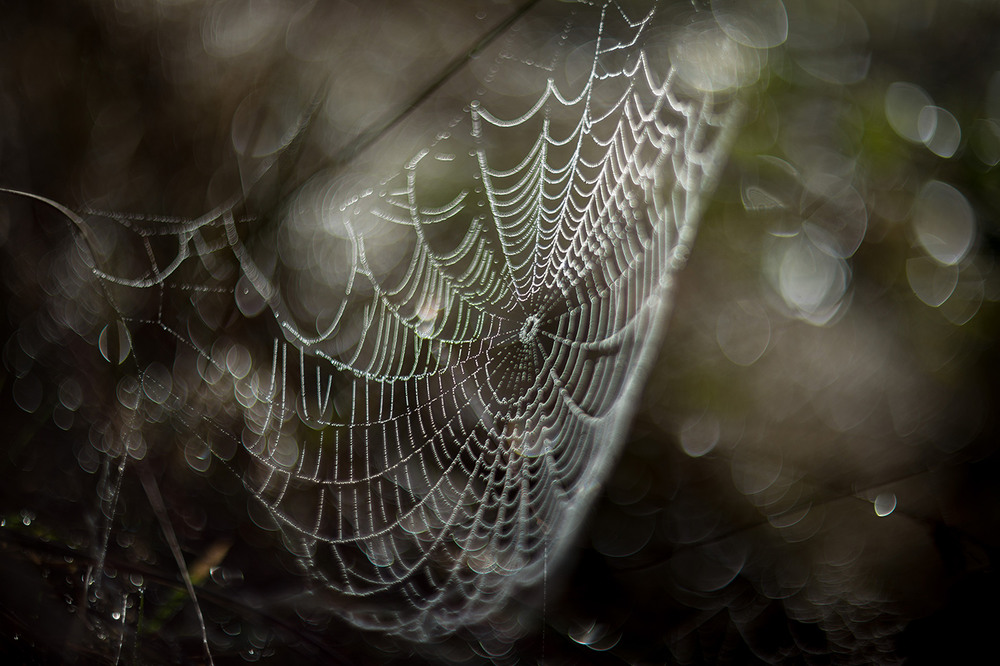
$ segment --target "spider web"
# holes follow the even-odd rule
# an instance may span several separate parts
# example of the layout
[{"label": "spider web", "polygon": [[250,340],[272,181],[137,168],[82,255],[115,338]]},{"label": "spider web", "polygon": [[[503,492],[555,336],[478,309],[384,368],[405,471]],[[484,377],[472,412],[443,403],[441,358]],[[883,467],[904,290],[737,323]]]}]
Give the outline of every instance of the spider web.
[{"label": "spider web", "polygon": [[[515,24],[504,42],[472,63],[482,87],[448,122],[429,112],[387,135],[369,157],[352,161],[350,183],[340,167],[319,171],[280,205],[258,216],[245,198],[193,220],[63,210],[81,233],[80,249],[116,315],[98,341],[108,360],[120,362],[154,330],[178,347],[172,372],[155,360],[118,385],[119,400],[130,412],[108,436],[110,454],[123,455],[156,440],[151,427],[167,410],[190,433],[184,454],[204,467],[214,459],[234,469],[310,575],[343,598],[344,616],[357,625],[425,641],[476,625],[497,612],[517,591],[535,589],[565,556],[622,443],[651,355],[656,353],[675,274],[687,258],[704,198],[720,168],[737,105],[684,85],[663,52],[670,17],[655,3],[602,2],[550,9],[560,28],[542,39]],[[253,179],[259,181],[277,162],[265,162]],[[429,118],[442,130],[427,142]],[[185,366],[199,382],[177,380]],[[437,98],[445,106],[465,91]]]}]

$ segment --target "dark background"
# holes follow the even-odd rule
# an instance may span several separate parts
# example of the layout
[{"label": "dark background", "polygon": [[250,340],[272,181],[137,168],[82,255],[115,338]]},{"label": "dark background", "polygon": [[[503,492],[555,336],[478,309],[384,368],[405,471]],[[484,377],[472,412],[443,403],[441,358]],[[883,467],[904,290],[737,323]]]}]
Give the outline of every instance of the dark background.
[{"label": "dark background", "polygon": [[[553,573],[542,598],[509,609],[510,618],[525,617],[526,636],[496,663],[958,663],[996,652],[998,515],[997,396],[997,162],[1000,157],[1000,9],[987,2],[789,2],[789,39],[767,52],[737,141],[678,286],[670,326],[618,465],[566,569]],[[354,630],[338,618],[335,601],[309,590],[277,534],[259,528],[237,478],[225,469],[197,476],[185,456],[183,431],[168,426],[145,443],[149,453],[123,475],[106,449],[124,370],[101,359],[99,311],[86,305],[101,295],[73,289],[72,234],[63,215],[24,198],[4,195],[0,204],[3,370],[0,401],[4,445],[0,454],[0,648],[16,663],[196,663],[205,659],[194,607],[178,575],[149,487],[158,488],[197,586],[215,663],[402,663],[489,660],[485,647],[463,635],[441,645],[417,646]],[[279,197],[325,158],[348,160],[361,143],[375,137],[473,46],[520,9],[498,2],[292,5],[236,2],[136,2],[8,2],[0,28],[0,186],[39,194],[71,207],[194,218],[229,196],[258,157],[234,148],[232,126],[250,92],[263,115],[308,106],[322,88],[335,107],[266,196]],[[865,206],[865,239],[844,262],[849,272],[840,313],[822,325],[803,320],[767,275],[802,221],[825,209],[834,220],[855,213],[846,185]],[[913,223],[924,183],[946,181],[965,197],[975,215],[975,238],[954,299],[932,308],[916,296],[906,276],[907,260],[923,255]],[[943,157],[895,132],[886,119],[886,88],[899,80],[917,85],[957,119],[963,137],[953,157]],[[719,322],[736,306],[767,326],[765,349],[754,362],[739,366],[719,347]],[[791,194],[780,206],[756,210],[745,205],[748,183]],[[176,342],[152,329],[131,334],[169,366]],[[106,597],[88,599],[84,581],[104,553]],[[779,158],[796,169],[776,176],[761,155]],[[52,314],[77,303],[77,328]],[[872,502],[891,495],[897,507],[881,518]],[[228,39],[221,33],[247,15],[256,20]],[[544,2],[520,10],[555,14],[564,9]],[[265,344],[273,331],[233,330]],[[834,176],[841,189],[815,188],[823,174]]]}]

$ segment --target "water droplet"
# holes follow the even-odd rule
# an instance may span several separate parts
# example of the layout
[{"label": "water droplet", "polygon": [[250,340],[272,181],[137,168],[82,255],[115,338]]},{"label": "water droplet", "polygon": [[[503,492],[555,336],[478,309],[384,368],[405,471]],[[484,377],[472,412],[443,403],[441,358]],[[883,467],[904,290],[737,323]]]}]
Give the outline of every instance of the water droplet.
[{"label": "water droplet", "polygon": [[99,348],[103,357],[111,363],[120,364],[128,357],[131,351],[131,339],[129,331],[122,321],[118,320],[112,324],[107,325],[102,331],[99,337]]},{"label": "water droplet", "polygon": [[247,317],[252,317],[256,316],[262,312],[267,304],[266,300],[258,291],[247,277],[243,276],[239,281],[236,287],[234,294],[237,306],[242,313]]},{"label": "water droplet", "polygon": [[596,642],[605,636],[608,630],[607,626],[592,621],[588,624],[583,624],[575,626],[568,632],[569,637],[574,641],[582,645],[590,645]]},{"label": "water droplet", "polygon": [[723,309],[717,320],[716,329],[716,339],[721,350],[729,360],[738,365],[749,366],[756,362],[765,352],[770,341],[771,333],[770,321],[765,311],[759,306],[751,301],[742,300],[731,303]]},{"label": "water droplet", "polygon": [[758,79],[761,67],[761,56],[758,51],[733,40],[719,28],[706,22],[690,26],[669,44],[668,53],[679,77],[696,89],[707,92],[717,92],[751,84]]},{"label": "water droplet", "polygon": [[258,93],[251,93],[241,102],[233,116],[231,124],[231,143],[238,154],[256,158],[272,155],[283,148],[296,136],[293,116],[289,111],[287,106]]},{"label": "water droplet", "polygon": [[121,405],[130,410],[137,409],[141,395],[141,387],[139,381],[134,377],[129,375],[122,378],[117,385],[116,394]]},{"label": "water droplet", "polygon": [[220,566],[210,569],[210,575],[213,581],[218,585],[222,587],[237,585],[243,582],[244,578],[243,572],[239,569]]},{"label": "water droplet", "polygon": [[975,121],[970,143],[975,155],[986,165],[990,167],[1000,164],[1000,122],[996,119],[980,119]]},{"label": "water droplet", "polygon": [[53,408],[52,417],[53,423],[62,430],[67,431],[72,427],[74,420],[74,412],[70,411],[62,404],[58,404]]},{"label": "water droplet", "polygon": [[973,243],[975,232],[975,220],[973,211],[967,199],[955,188],[938,180],[931,180],[922,187],[915,200],[913,208],[913,226],[919,242],[929,254],[942,264],[949,265],[959,263],[965,256]]},{"label": "water droplet", "polygon": [[737,489],[746,496],[761,493],[775,484],[781,475],[783,467],[783,460],[779,452],[764,452],[747,447],[737,447],[730,461],[732,478]]},{"label": "water droplet", "polygon": [[845,261],[821,251],[807,239],[801,237],[785,242],[768,257],[771,278],[786,304],[799,315],[814,323],[823,324],[832,316],[846,292],[850,277],[850,271]]},{"label": "water droplet", "polygon": [[812,507],[811,503],[804,506],[793,508],[787,511],[768,515],[768,522],[774,527],[780,529],[785,529],[796,525],[806,518]]},{"label": "water droplet", "polygon": [[[801,182],[799,172],[788,162],[772,156],[760,156],[756,162],[753,170],[744,175],[742,185],[742,199],[744,207],[748,210],[769,212],[790,209],[799,198],[801,189]],[[797,228],[796,224],[791,234],[781,229],[776,235],[793,235]]]},{"label": "water droplet", "polygon": [[933,106],[925,106],[919,114],[917,123],[919,136],[927,148],[935,154],[943,158],[950,158],[956,153],[961,141],[961,128],[956,118],[949,112],[941,107]]},{"label": "water droplet", "polygon": [[782,0],[759,0],[753,3],[752,11],[747,10],[748,5],[737,0],[715,0],[711,4],[715,19],[726,34],[738,43],[755,48],[770,48],[782,44],[788,36],[788,19]]},{"label": "water droplet", "polygon": [[979,269],[974,265],[970,265],[961,270],[957,285],[948,299],[940,306],[940,310],[945,317],[954,324],[960,326],[966,324],[978,313],[985,297],[985,282]]},{"label": "water droplet", "polygon": [[142,376],[142,389],[146,396],[152,401],[157,404],[162,404],[166,401],[170,394],[172,389],[172,376],[169,370],[162,364],[158,362],[152,362],[146,369]]},{"label": "water droplet", "polygon": [[868,223],[868,212],[864,200],[854,187],[838,178],[833,176],[816,179],[810,183],[810,188],[821,196],[820,203],[816,204],[808,198],[803,201],[802,209],[815,208],[803,225],[803,230],[815,246],[833,257],[848,258],[856,252],[866,234]]},{"label": "water droplet", "polygon": [[922,110],[926,107],[933,105],[933,100],[922,88],[912,83],[900,82],[894,82],[888,87],[885,99],[885,109],[886,117],[893,130],[902,137],[912,142],[919,143],[923,141],[919,129],[918,120]]},{"label": "water droplet", "polygon": [[701,457],[712,451],[718,443],[720,435],[720,425],[717,419],[708,415],[695,419],[690,419],[684,423],[679,434],[679,440],[682,448],[690,457]]},{"label": "water droplet", "polygon": [[70,411],[76,411],[82,405],[83,399],[83,392],[78,382],[71,378],[64,381],[60,386],[58,395],[61,403]]},{"label": "water droplet", "polygon": [[147,445],[140,429],[127,432],[123,436],[124,442],[129,456],[134,459],[138,460],[142,460],[145,456],[147,452]]},{"label": "water droplet", "polygon": [[235,344],[228,350],[226,357],[226,366],[230,373],[237,379],[241,379],[249,374],[252,366],[252,360],[249,352],[243,345]]},{"label": "water droplet", "polygon": [[932,307],[938,307],[950,297],[957,284],[959,276],[959,270],[957,266],[951,265],[943,265],[929,257],[919,257],[906,260],[906,274],[911,288],[918,298],[926,304]]},{"label": "water droplet", "polygon": [[824,82],[838,84],[849,84],[858,82],[867,76],[872,58],[868,49],[869,31],[866,20],[849,0],[827,0],[822,2],[807,2],[785,3],[788,9],[790,29],[788,43],[794,62],[806,72]]},{"label": "water droplet", "polygon": [[891,514],[895,509],[897,505],[897,501],[896,496],[892,493],[886,492],[888,493],[880,493],[876,498],[874,502],[874,510],[877,516],[881,517],[885,517]]},{"label": "water droplet", "polygon": [[186,444],[184,454],[185,460],[192,469],[199,472],[205,472],[210,468],[211,462],[211,451],[204,443],[196,439],[192,439]]}]

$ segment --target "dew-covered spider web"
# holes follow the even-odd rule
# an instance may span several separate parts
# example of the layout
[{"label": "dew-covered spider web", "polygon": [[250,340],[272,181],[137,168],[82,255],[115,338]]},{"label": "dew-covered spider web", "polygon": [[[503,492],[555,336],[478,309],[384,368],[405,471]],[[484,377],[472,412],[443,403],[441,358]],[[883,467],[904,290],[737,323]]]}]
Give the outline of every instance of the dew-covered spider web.
[{"label": "dew-covered spider web", "polygon": [[342,614],[357,625],[425,641],[482,623],[521,591],[541,588],[550,569],[565,558],[619,450],[667,315],[675,273],[685,264],[705,199],[722,165],[734,119],[740,62],[727,66],[725,49],[712,54],[714,65],[737,76],[715,87],[689,72],[708,57],[709,45],[691,56],[675,46],[697,11],[651,2],[540,4],[365,149],[323,168],[267,204],[261,190],[311,135],[309,112],[291,125],[279,151],[247,167],[246,193],[194,220],[59,208],[74,224],[79,241],[65,270],[92,274],[91,288],[70,298],[99,300],[106,315],[91,337],[107,360],[125,369],[116,389],[119,411],[92,440],[108,459],[107,532],[114,523],[116,488],[130,461],[165,439],[179,439],[187,462],[197,470],[221,464],[242,479],[258,524],[278,531],[307,574],[341,599]]}]

